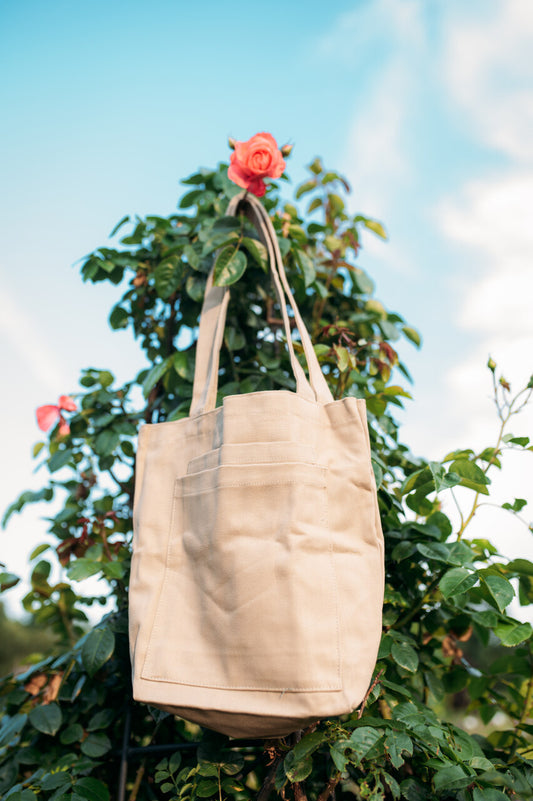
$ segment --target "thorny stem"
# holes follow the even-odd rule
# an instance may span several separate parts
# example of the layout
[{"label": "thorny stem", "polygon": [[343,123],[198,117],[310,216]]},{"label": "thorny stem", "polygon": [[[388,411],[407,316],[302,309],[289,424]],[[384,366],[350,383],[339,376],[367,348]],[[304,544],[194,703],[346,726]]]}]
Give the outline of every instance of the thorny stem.
[{"label": "thorny stem", "polygon": [[[498,387],[496,383],[495,372],[492,373],[495,402],[501,423],[496,444],[492,449],[492,453],[483,472],[486,475],[495,462],[497,455],[500,451],[506,425],[511,417],[520,412],[529,401],[533,392],[533,389],[526,388],[522,390],[509,402],[504,399],[503,403],[506,407],[505,413],[498,399]],[[466,528],[475,516],[476,512],[480,505],[479,498],[481,493],[476,492],[471,509],[465,520],[460,510],[461,518],[461,524],[457,536],[457,541],[461,540],[463,534]],[[524,393],[526,397],[518,407],[514,408],[517,401]]]},{"label": "thorny stem", "polygon": [[360,719],[362,717],[366,703],[370,695],[378,683],[380,678],[384,671],[384,669],[381,669],[376,676],[374,680],[368,689],[365,695],[358,711],[357,718]]},{"label": "thorny stem", "polygon": [[[511,752],[511,756],[514,757],[518,744],[519,731],[520,731],[528,719],[533,705],[533,669],[528,682],[522,713],[515,728],[515,736]],[[528,645],[528,649],[530,658],[530,662],[533,662],[533,656],[530,642]]]}]

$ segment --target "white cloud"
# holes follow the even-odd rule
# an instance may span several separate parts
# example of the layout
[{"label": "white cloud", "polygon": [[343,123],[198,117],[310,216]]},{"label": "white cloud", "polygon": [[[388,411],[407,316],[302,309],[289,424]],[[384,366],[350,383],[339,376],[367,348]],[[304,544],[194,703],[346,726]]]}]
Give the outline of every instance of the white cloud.
[{"label": "white cloud", "polygon": [[484,143],[518,159],[533,160],[533,60],[531,56],[533,44],[533,4],[528,0],[499,0],[483,5],[483,13],[476,12],[467,19],[463,5],[458,15],[455,11],[444,17],[444,45],[441,64],[444,84],[453,101],[458,105],[461,115],[472,123],[475,133]]},{"label": "white cloud", "polygon": [[57,356],[48,348],[42,333],[36,326],[29,314],[23,309],[6,289],[2,288],[0,292],[0,332],[21,360],[24,367],[30,370],[35,380],[41,383],[51,394],[51,398],[55,399],[58,387],[68,386],[70,381]]},{"label": "white cloud", "polygon": [[325,33],[318,42],[317,52],[320,55],[350,64],[364,65],[368,57],[375,53],[376,47],[385,45],[389,54],[393,45],[412,48],[419,45],[424,36],[420,0],[365,0],[356,4],[355,8],[338,16],[330,30]]}]

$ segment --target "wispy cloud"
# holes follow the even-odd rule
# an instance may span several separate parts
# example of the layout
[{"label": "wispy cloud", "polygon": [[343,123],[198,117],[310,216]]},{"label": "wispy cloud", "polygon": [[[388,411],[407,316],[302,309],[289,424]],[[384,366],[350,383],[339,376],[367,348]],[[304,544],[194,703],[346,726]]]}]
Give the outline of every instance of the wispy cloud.
[{"label": "wispy cloud", "polygon": [[453,12],[444,17],[444,43],[441,72],[446,89],[481,141],[518,159],[533,160],[533,96],[532,92],[533,76],[533,4],[528,0],[499,0],[484,4],[482,13],[468,15],[463,3],[459,14]]},{"label": "wispy cloud", "polygon": [[42,332],[35,325],[29,314],[21,307],[7,290],[4,288],[0,290],[0,333],[9,346],[14,350],[25,369],[31,372],[35,380],[42,384],[44,390],[49,393],[53,400],[63,388],[69,386],[70,379],[64,370],[59,359],[46,343],[46,339]]}]

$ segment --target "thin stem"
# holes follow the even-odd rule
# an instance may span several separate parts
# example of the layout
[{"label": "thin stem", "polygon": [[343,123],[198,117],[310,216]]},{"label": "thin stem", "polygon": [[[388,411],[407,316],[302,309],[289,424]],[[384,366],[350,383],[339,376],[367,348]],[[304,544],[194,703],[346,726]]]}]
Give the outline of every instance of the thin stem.
[{"label": "thin stem", "polygon": [[327,801],[334,793],[336,787],[340,781],[342,776],[341,772],[335,772],[330,778],[326,786],[322,792],[318,795],[317,801]]}]

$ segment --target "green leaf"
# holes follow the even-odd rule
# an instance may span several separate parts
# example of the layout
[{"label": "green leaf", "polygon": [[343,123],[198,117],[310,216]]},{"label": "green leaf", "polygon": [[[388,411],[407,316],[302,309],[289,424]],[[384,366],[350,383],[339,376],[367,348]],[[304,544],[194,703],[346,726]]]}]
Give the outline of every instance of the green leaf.
[{"label": "green leaf", "polygon": [[75,723],[70,725],[60,733],[60,743],[68,745],[77,742],[81,741],[84,735],[84,731],[82,727],[79,723]]},{"label": "green leaf", "polygon": [[71,580],[76,581],[82,580],[98,573],[102,570],[102,564],[91,559],[80,557],[73,562],[69,567],[67,571],[67,575]]},{"label": "green leaf", "polygon": [[313,766],[313,762],[311,756],[306,756],[302,759],[298,760],[295,757],[293,750],[286,755],[284,762],[284,769],[287,776],[292,783],[305,780],[311,773]]},{"label": "green leaf", "polygon": [[81,744],[81,749],[82,753],[91,758],[98,758],[102,756],[111,749],[111,740],[104,734],[100,732],[96,733],[90,733],[86,739]]},{"label": "green leaf", "polygon": [[367,726],[361,726],[353,730],[348,741],[354,754],[350,756],[350,761],[354,764],[359,763],[365,756],[382,737],[382,732],[375,728]]},{"label": "green leaf", "polygon": [[47,791],[54,790],[60,787],[66,788],[66,786],[71,784],[70,776],[66,769],[57,772],[45,774],[41,781],[41,789]]},{"label": "green leaf", "polygon": [[491,484],[490,480],[484,473],[479,466],[465,459],[458,459],[453,462],[450,467],[450,472],[456,474],[461,477],[461,485],[471,489],[481,494],[488,495],[489,493],[485,485]]},{"label": "green leaf", "polygon": [[120,441],[118,433],[111,428],[107,428],[97,434],[94,443],[94,451],[100,456],[107,456],[111,455],[118,445]]},{"label": "green leaf", "polygon": [[495,627],[494,632],[499,638],[503,646],[512,647],[517,645],[527,640],[531,637],[533,630],[530,623],[505,623]]},{"label": "green leaf", "polygon": [[52,455],[48,461],[48,468],[51,473],[55,472],[68,464],[71,460],[73,456],[73,450],[66,448],[68,449],[62,449],[57,451]]},{"label": "green leaf", "polygon": [[170,359],[168,358],[163,361],[155,365],[148,373],[143,383],[143,396],[147,398],[154,386],[158,383],[169,368]]},{"label": "green leaf", "polygon": [[109,323],[112,329],[116,330],[126,328],[129,322],[129,316],[127,311],[123,308],[117,305],[112,310],[109,317]]},{"label": "green leaf", "polygon": [[19,713],[10,718],[6,714],[2,719],[0,727],[0,747],[8,745],[20,734],[27,720],[27,714],[21,714]]},{"label": "green leaf", "polygon": [[413,752],[413,746],[411,738],[406,733],[393,730],[387,735],[386,742],[386,746],[392,763],[395,768],[398,768],[405,762],[401,754],[405,752],[410,756]]},{"label": "green leaf", "polygon": [[210,797],[216,793],[218,793],[219,785],[218,780],[212,779],[207,779],[199,782],[196,789],[196,796],[201,798],[205,798]]},{"label": "green leaf", "polygon": [[316,271],[314,263],[307,253],[297,248],[294,252],[295,257],[302,271],[304,278],[304,283],[306,288],[310,286],[316,279]]},{"label": "green leaf", "polygon": [[448,598],[465,592],[476,584],[478,577],[476,573],[472,573],[462,567],[457,567],[447,571],[441,580],[439,586],[444,597]]},{"label": "green leaf", "polygon": [[414,649],[408,644],[400,641],[398,642],[394,641],[392,645],[391,650],[391,654],[395,662],[405,669],[411,672],[416,672],[419,662],[418,655]]},{"label": "green leaf", "polygon": [[40,732],[54,736],[60,727],[62,722],[62,715],[61,710],[58,704],[54,702],[46,705],[41,705],[33,708],[29,714],[29,720],[34,727]]},{"label": "green leaf", "polygon": [[364,226],[376,234],[381,238],[385,240],[388,238],[384,228],[378,221],[367,218],[363,218],[362,221]]},{"label": "green leaf", "polygon": [[20,578],[14,574],[9,572],[0,572],[0,592],[3,592],[13,587],[20,582]]},{"label": "green leaf", "polygon": [[415,546],[420,553],[425,558],[446,563],[450,562],[450,552],[448,547],[441,543],[419,543]]},{"label": "green leaf", "polygon": [[106,728],[111,724],[115,717],[115,711],[112,709],[104,709],[94,714],[87,725],[87,730],[90,731]]},{"label": "green leaf", "polygon": [[219,286],[228,286],[239,280],[245,272],[247,265],[247,260],[245,254],[231,245],[222,249],[218,255],[214,267],[214,285]]},{"label": "green leaf", "polygon": [[414,343],[418,347],[420,347],[422,343],[422,339],[420,333],[415,329],[411,327],[407,326],[403,326],[402,330],[407,339]]},{"label": "green leaf", "polygon": [[201,189],[202,190],[194,190],[187,193],[181,198],[178,207],[181,208],[188,208],[198,203],[203,195],[205,190]]},{"label": "green leaf", "polygon": [[512,511],[516,513],[520,512],[527,504],[527,500],[518,498],[516,498],[512,504],[507,502],[502,504],[502,508]]},{"label": "green leaf", "polygon": [[178,288],[182,279],[183,271],[181,260],[176,256],[171,256],[160,263],[156,268],[154,274],[156,292],[162,299],[167,300]]},{"label": "green leaf", "polygon": [[107,628],[97,628],[92,630],[83,644],[81,652],[81,656],[83,664],[90,676],[93,676],[112,655],[115,647],[115,638],[113,633]]},{"label": "green leaf", "polygon": [[484,582],[495,601],[500,611],[503,612],[514,597],[514,591],[510,582],[503,577],[495,575],[487,575],[482,577]]},{"label": "green leaf", "polygon": [[110,795],[108,788],[103,782],[92,777],[82,777],[75,783],[75,791],[84,798],[89,799],[89,801],[109,801]]},{"label": "green leaf", "polygon": [[348,755],[351,748],[350,740],[340,740],[330,745],[330,755],[337,769],[342,772],[346,769],[349,759]]},{"label": "green leaf", "polygon": [[248,237],[244,237],[242,240],[242,246],[245,247],[249,254],[259,267],[266,271],[268,270],[268,255],[267,250],[263,243],[255,239]]},{"label": "green leaf", "polygon": [[461,482],[461,478],[456,474],[450,472],[446,473],[445,467],[439,463],[430,461],[429,463],[429,467],[435,483],[435,487],[437,492],[457,485]]},{"label": "green leaf", "polygon": [[304,736],[295,746],[293,750],[295,760],[299,761],[311,754],[326,740],[326,733],[322,731],[315,731]]},{"label": "green leaf", "polygon": [[509,801],[509,797],[501,791],[495,788],[485,788],[481,789],[477,788],[474,788],[473,793],[473,801]]},{"label": "green leaf", "polygon": [[472,774],[466,774],[462,767],[458,765],[453,765],[448,767],[444,767],[435,774],[434,779],[434,786],[436,791],[445,790],[460,789],[469,785],[472,781]]},{"label": "green leaf", "polygon": [[295,193],[295,198],[298,199],[306,193],[311,191],[316,188],[317,184],[316,179],[312,179],[300,184]]},{"label": "green leaf", "polygon": [[177,751],[171,755],[169,759],[168,766],[169,771],[173,774],[177,772],[181,764],[182,760],[181,752]]},{"label": "green leaf", "polygon": [[517,558],[511,561],[505,566],[506,570],[521,575],[529,576],[533,577],[533,562],[526,559]]}]

